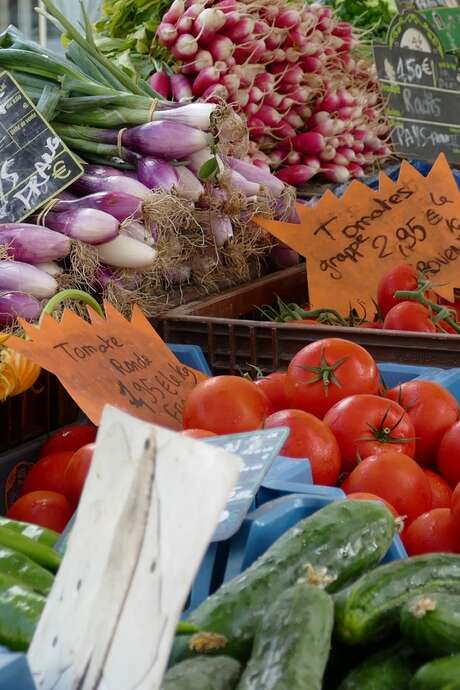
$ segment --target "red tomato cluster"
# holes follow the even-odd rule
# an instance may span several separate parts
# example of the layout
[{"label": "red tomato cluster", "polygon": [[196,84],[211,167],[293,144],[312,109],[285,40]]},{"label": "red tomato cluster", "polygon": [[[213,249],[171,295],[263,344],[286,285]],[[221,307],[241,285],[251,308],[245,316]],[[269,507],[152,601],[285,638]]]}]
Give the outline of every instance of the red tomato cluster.
[{"label": "red tomato cluster", "polygon": [[90,425],[77,425],[63,428],[51,436],[41,449],[38,461],[31,468],[21,488],[21,497],[12,505],[7,514],[10,518],[35,524],[62,532],[77,507],[90,466],[93,454],[97,429]]},{"label": "red tomato cluster", "polygon": [[332,486],[340,485],[351,499],[377,498],[385,502],[395,515],[404,519],[403,540],[410,554],[446,549],[460,554],[460,415],[458,402],[445,388],[431,381],[413,380],[387,391],[381,383],[376,363],[367,351],[355,343],[330,337],[308,345],[293,357],[286,372],[277,372],[254,382],[234,376],[220,376],[203,381],[191,393],[185,403],[183,419],[185,430],[192,430],[195,437],[205,433],[226,434],[283,426],[290,428],[290,435],[281,452],[285,457],[310,459],[314,483]]}]

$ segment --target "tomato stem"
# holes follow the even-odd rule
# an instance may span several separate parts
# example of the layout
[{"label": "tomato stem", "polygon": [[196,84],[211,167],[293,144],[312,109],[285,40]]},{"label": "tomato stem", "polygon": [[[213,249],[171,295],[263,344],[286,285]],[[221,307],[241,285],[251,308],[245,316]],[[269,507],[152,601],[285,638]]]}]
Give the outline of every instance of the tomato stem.
[{"label": "tomato stem", "polygon": [[425,306],[437,315],[433,321],[439,328],[442,328],[441,321],[445,322],[448,325],[457,333],[460,334],[460,325],[456,319],[456,313],[452,310],[445,306],[436,304],[436,303],[426,298],[425,294],[427,290],[433,287],[430,281],[424,280],[426,281],[419,281],[419,286],[417,290],[411,291],[396,291],[394,297],[399,300],[415,301]]},{"label": "tomato stem", "polygon": [[303,382],[308,385],[311,385],[322,381],[326,397],[328,394],[329,387],[331,383],[341,388],[341,384],[335,374],[336,370],[350,358],[346,356],[331,364],[328,363],[325,355],[324,349],[322,349],[321,353],[319,366],[299,365],[299,368],[312,373],[316,375],[311,380]]}]

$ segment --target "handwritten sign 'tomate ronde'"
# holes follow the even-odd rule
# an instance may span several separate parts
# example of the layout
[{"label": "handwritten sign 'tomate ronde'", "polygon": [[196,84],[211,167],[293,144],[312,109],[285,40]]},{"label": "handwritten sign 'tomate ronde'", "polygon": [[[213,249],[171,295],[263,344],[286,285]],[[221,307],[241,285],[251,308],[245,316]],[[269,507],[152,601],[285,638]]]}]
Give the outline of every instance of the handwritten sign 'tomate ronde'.
[{"label": "handwritten sign 'tomate ronde'", "polygon": [[258,217],[254,220],[278,239],[306,258],[310,301],[313,308],[330,307],[347,314],[351,306],[363,305],[370,316],[375,310],[374,302],[380,277],[389,269],[403,263],[414,265],[436,284],[436,290],[442,297],[453,301],[453,290],[460,286],[460,193],[445,156],[440,155],[426,179],[404,160],[398,180],[394,182],[381,173],[379,191],[374,191],[358,181],[352,183],[340,199],[328,190],[315,208],[310,208],[300,204],[296,205],[301,224],[296,224],[274,221]]},{"label": "handwritten sign 'tomate ronde'", "polygon": [[188,394],[198,382],[206,378],[203,374],[180,363],[149,323],[139,308],[135,306],[130,322],[113,307],[106,302],[105,307],[106,319],[102,318],[88,308],[91,324],[66,308],[59,323],[49,316],[45,316],[39,328],[22,321],[21,325],[30,340],[25,341],[15,337],[9,337],[8,345],[57,376],[71,396],[93,423],[98,424],[105,404],[110,404],[140,419],[176,430],[182,429],[182,408]]}]

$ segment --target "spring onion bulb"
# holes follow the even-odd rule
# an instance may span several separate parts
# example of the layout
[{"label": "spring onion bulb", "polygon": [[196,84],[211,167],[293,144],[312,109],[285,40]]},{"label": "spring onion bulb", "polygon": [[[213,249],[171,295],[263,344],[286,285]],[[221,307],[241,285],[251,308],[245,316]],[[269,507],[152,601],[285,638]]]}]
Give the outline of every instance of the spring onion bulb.
[{"label": "spring onion bulb", "polygon": [[57,213],[78,208],[89,208],[99,210],[109,214],[115,218],[120,222],[132,217],[138,219],[142,219],[142,203],[138,197],[122,192],[99,192],[69,201],[59,201],[52,207],[52,211]]},{"label": "spring onion bulb", "polygon": [[0,263],[0,291],[9,292],[14,292],[18,291],[39,299],[49,298],[57,292],[58,285],[55,279],[43,271],[27,263],[16,261],[2,260]]},{"label": "spring onion bulb", "polygon": [[86,194],[91,194],[101,192],[125,193],[140,199],[144,199],[150,194],[150,190],[140,182],[129,177],[120,175],[112,175],[108,177],[84,174],[73,184],[72,188],[79,193]]},{"label": "spring onion bulb", "polygon": [[121,233],[136,240],[140,242],[144,242],[149,245],[153,245],[153,238],[151,234],[148,238],[146,227],[138,221],[134,220],[128,220],[120,226]]},{"label": "spring onion bulb", "polygon": [[122,136],[122,142],[124,146],[146,156],[159,156],[171,160],[175,159],[182,160],[186,158],[191,154],[207,146],[209,142],[209,135],[202,131],[177,122],[170,122],[165,121],[152,122],[126,130]]},{"label": "spring onion bulb", "polygon": [[177,191],[180,197],[195,202],[197,202],[204,193],[204,187],[195,175],[184,166],[177,166],[176,170],[178,177]]},{"label": "spring onion bulb", "polygon": [[178,175],[175,168],[169,163],[159,158],[151,157],[140,158],[137,164],[137,173],[139,181],[150,190],[159,189],[169,193],[178,183]]},{"label": "spring onion bulb", "polygon": [[111,241],[97,246],[96,248],[98,257],[101,262],[109,266],[117,268],[137,269],[142,270],[150,268],[153,264],[157,255],[157,251],[147,245],[121,233],[118,237]]},{"label": "spring onion bulb", "polygon": [[70,240],[66,237],[58,232],[37,225],[36,224],[0,224],[0,245],[7,247],[7,251],[10,258],[28,263],[36,264],[51,261],[65,257],[69,254],[71,246]]},{"label": "spring onion bulb", "polygon": [[203,103],[191,103],[172,110],[166,110],[155,112],[154,117],[154,121],[166,121],[183,124],[206,132],[210,130],[210,117],[216,108],[216,104]]},{"label": "spring onion bulb", "polygon": [[36,268],[37,268],[45,272],[49,275],[55,278],[63,274],[64,270],[60,265],[55,262],[46,262],[44,263],[35,264]]},{"label": "spring onion bulb", "polygon": [[46,217],[46,223],[54,230],[75,240],[78,240],[90,244],[95,245],[107,242],[115,238],[119,232],[119,223],[114,217],[105,212],[89,208],[77,208],[75,209],[58,213],[49,212]]},{"label": "spring onion bulb", "polygon": [[192,154],[188,158],[188,166],[196,175],[203,165],[208,161],[213,158],[213,154],[210,148],[206,147]]},{"label": "spring onion bulb", "polygon": [[250,163],[234,158],[230,157],[227,159],[231,168],[251,182],[259,184],[265,187],[269,192],[275,196],[278,196],[282,194],[284,189],[284,184],[273,175]]},{"label": "spring onion bulb", "polygon": [[37,299],[30,295],[18,292],[0,294],[0,326],[8,326],[13,324],[17,317],[23,318],[28,321],[34,321],[39,317],[41,309],[40,303]]},{"label": "spring onion bulb", "polygon": [[217,247],[221,247],[233,237],[233,229],[231,221],[228,216],[220,216],[213,214],[210,220],[210,227],[213,239]]}]

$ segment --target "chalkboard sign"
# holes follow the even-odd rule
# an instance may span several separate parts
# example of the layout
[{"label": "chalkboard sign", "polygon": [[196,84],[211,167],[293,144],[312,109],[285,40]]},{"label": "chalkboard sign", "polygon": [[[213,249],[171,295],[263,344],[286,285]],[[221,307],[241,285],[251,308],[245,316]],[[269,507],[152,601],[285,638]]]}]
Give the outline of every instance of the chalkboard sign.
[{"label": "chalkboard sign", "polygon": [[374,58],[383,93],[387,103],[387,113],[393,128],[392,138],[395,151],[407,157],[414,157],[429,161],[435,160],[443,152],[451,163],[460,163],[460,129],[458,115],[460,111],[460,78],[456,58],[446,54],[442,42],[427,19],[419,13],[407,12],[395,18],[388,31],[388,46],[374,45]]},{"label": "chalkboard sign", "polygon": [[3,71],[0,75],[0,223],[16,222],[25,218],[73,182],[83,173],[83,169],[56,134],[36,109],[11,75]]},{"label": "chalkboard sign", "polygon": [[222,541],[228,539],[237,532],[248,512],[256,494],[263,480],[274,460],[278,455],[288,436],[289,430],[285,428],[276,428],[254,432],[230,435],[206,439],[206,443],[218,446],[229,452],[239,456],[243,463],[238,482],[232,493],[212,541]]}]

